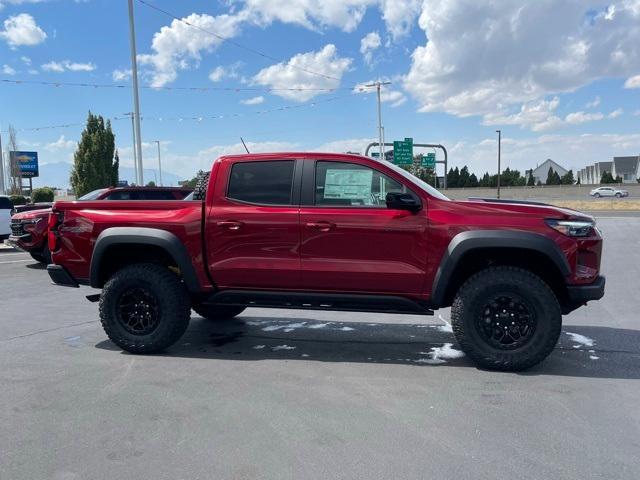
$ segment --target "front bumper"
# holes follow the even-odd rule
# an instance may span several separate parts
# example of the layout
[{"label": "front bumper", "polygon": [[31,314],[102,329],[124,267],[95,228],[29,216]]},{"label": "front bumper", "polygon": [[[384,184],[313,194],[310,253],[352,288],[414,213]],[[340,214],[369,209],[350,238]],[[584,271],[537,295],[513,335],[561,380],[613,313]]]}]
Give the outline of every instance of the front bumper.
[{"label": "front bumper", "polygon": [[593,283],[586,285],[567,285],[567,295],[570,303],[576,305],[581,305],[592,300],[599,300],[604,296],[605,284],[605,276],[598,276]]},{"label": "front bumper", "polygon": [[57,285],[65,286],[70,287],[79,288],[79,284],[72,276],[64,267],[59,265],[52,264],[47,266],[47,271],[53,283]]},{"label": "front bumper", "polygon": [[20,237],[14,236],[15,235],[11,235],[6,239],[6,243],[15,248],[19,250],[27,252],[28,251],[30,251],[24,247],[21,243],[21,241],[30,241],[31,239],[31,235],[24,235]]}]

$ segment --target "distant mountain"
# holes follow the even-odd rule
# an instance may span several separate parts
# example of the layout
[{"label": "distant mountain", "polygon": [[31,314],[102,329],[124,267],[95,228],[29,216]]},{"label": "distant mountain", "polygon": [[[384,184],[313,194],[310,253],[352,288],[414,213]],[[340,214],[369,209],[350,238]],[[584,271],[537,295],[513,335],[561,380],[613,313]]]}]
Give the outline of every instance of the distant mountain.
[{"label": "distant mountain", "polygon": [[[55,187],[65,189],[70,187],[69,178],[72,164],[65,162],[57,162],[55,163],[41,164],[39,170],[40,176],[33,179],[33,188],[47,186]],[[178,181],[185,179],[175,174],[163,170],[162,174],[164,186],[178,186]],[[119,173],[120,180],[127,180],[130,184],[135,182],[135,172],[133,168],[120,166]],[[144,176],[145,182],[153,181],[159,184],[158,173],[156,169],[144,169]]]}]

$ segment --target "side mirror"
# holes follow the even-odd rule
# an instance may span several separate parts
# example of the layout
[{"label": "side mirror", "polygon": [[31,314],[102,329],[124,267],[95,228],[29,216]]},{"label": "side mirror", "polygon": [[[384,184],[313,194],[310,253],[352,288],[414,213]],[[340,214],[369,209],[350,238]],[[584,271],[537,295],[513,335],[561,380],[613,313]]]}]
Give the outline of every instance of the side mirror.
[{"label": "side mirror", "polygon": [[388,209],[406,210],[415,213],[421,210],[422,206],[420,200],[416,198],[412,195],[408,193],[387,193],[386,198],[386,204]]}]

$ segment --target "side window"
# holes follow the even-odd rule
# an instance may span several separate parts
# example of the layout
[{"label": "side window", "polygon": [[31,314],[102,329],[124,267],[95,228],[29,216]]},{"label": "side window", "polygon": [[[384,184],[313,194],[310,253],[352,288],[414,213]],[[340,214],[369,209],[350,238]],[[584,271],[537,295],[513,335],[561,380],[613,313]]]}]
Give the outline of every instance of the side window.
[{"label": "side window", "polygon": [[104,199],[109,200],[132,200],[130,192],[126,191],[115,191],[111,193]]},{"label": "side window", "polygon": [[319,206],[345,206],[368,207],[386,207],[386,194],[391,193],[406,193],[406,188],[398,182],[375,170],[365,166],[351,163],[318,161],[316,165],[315,186],[315,204]]},{"label": "side window", "polygon": [[139,194],[139,199],[144,200],[174,200],[175,198],[172,191],[152,190],[146,191],[142,190],[138,192]]},{"label": "side window", "polygon": [[293,182],[295,161],[291,160],[277,161],[239,162],[232,166],[227,193],[227,198],[255,204],[276,205],[292,205]]},{"label": "side window", "polygon": [[10,198],[4,197],[0,197],[0,210],[9,210],[13,209],[13,205],[9,199]]}]

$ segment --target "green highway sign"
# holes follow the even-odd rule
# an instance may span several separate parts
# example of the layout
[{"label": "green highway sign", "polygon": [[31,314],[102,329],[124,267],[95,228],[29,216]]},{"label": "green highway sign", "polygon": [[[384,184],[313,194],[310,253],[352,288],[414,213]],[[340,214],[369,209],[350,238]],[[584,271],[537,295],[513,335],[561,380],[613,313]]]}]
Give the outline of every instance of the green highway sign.
[{"label": "green highway sign", "polygon": [[393,162],[398,165],[411,165],[414,163],[413,156],[413,138],[405,138],[405,141],[394,141],[393,144],[394,147],[393,152],[394,153]]},{"label": "green highway sign", "polygon": [[436,160],[435,153],[428,153],[428,154],[422,157],[421,165],[422,167],[431,168],[435,168],[435,162]]}]

